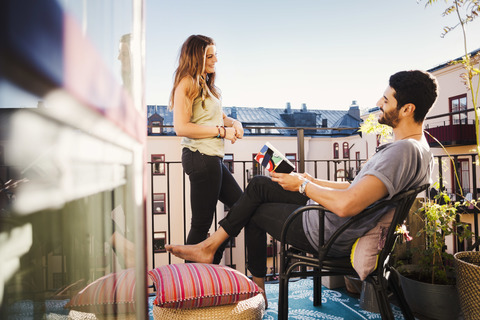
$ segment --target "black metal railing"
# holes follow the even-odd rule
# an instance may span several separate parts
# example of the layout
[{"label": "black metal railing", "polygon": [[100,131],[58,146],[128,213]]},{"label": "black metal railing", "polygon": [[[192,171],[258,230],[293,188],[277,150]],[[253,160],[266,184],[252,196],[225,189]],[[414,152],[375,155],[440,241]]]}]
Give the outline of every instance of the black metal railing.
[{"label": "black metal railing", "polygon": [[[475,154],[459,154],[448,157],[447,155],[435,156],[437,163],[440,188],[450,194],[455,199],[460,200],[470,192],[472,199],[478,199],[477,178],[477,174],[478,166],[476,165],[478,156]],[[149,162],[152,168],[151,193],[152,209],[153,207],[153,194],[158,191],[165,192],[166,212],[168,224],[167,229],[167,239],[170,244],[172,232],[178,232],[179,226],[173,231],[170,218],[171,210],[171,184],[182,181],[182,197],[183,231],[184,241],[186,241],[187,229],[187,206],[189,206],[189,201],[186,197],[187,191],[186,175],[184,172],[181,179],[177,176],[173,177],[171,172],[179,168],[175,166],[181,166],[181,161],[172,161],[168,162],[164,162],[165,168],[165,185],[161,186],[161,190],[155,190],[153,187],[154,162]],[[357,160],[348,159],[334,160],[305,160],[305,164],[309,167],[307,171],[317,178],[320,177],[324,179],[332,180],[336,179],[335,173],[341,169],[348,173],[346,179],[352,181],[358,171],[356,167]],[[254,163],[253,159],[248,161],[233,161],[233,167],[237,181],[242,188],[245,189],[252,175]],[[457,171],[457,175],[462,176],[460,161],[470,159],[469,177],[469,181],[463,183],[463,190],[455,178],[447,179],[454,182],[447,186],[445,182],[445,176],[452,173],[452,169],[447,165],[453,162]],[[473,214],[474,221],[473,226],[475,235],[479,235],[478,224],[478,210],[476,206],[471,207],[462,207],[460,211],[462,213]],[[273,255],[273,268],[268,276],[274,277],[278,266],[276,251]],[[230,259],[225,263],[228,265],[235,265],[234,256],[232,246],[226,248],[230,253]],[[214,221],[214,230],[217,230],[217,223],[219,219],[217,211],[215,212]],[[472,246],[478,249],[479,243],[475,238]],[[258,174],[266,175],[265,169],[262,166]],[[275,242],[271,243],[272,248],[278,247]],[[154,231],[153,222],[152,224],[152,234]],[[169,263],[171,263],[171,257],[169,254]],[[359,160],[363,163],[365,160]],[[463,170],[467,170],[464,166]],[[154,255],[153,248],[152,255]]]},{"label": "black metal railing", "polygon": [[[177,176],[173,177],[172,172],[177,170],[181,165],[181,161],[168,161],[162,163],[165,169],[163,175],[165,178],[165,184],[158,188],[158,184],[154,183],[154,178],[158,170],[154,166],[159,163],[152,162],[148,162],[151,170],[150,195],[152,212],[154,207],[154,193],[165,193],[165,213],[167,217],[167,242],[171,243],[171,236],[172,232],[178,232],[180,226],[176,226],[176,230],[172,230],[170,214],[172,213],[171,208],[171,186],[173,182],[177,184],[182,180],[182,206],[181,210],[183,215],[183,239],[186,243],[187,229],[187,214],[189,201],[186,197],[187,191],[186,174],[182,171],[182,178]],[[338,160],[305,160],[305,164],[309,166],[309,171],[314,177],[331,180],[336,179],[335,173],[339,170],[344,170],[346,177],[341,176],[349,181],[353,179],[358,171],[356,167],[358,161],[364,162],[365,160],[340,159]],[[233,161],[234,175],[238,183],[244,191],[252,176],[254,160]],[[226,249],[230,251],[230,261],[227,261],[226,265],[235,265],[233,251],[231,246]],[[273,270],[276,271],[278,266],[277,255],[273,253]],[[217,230],[217,222],[219,221],[218,212],[214,212],[214,230]],[[267,175],[266,169],[260,166],[259,175]],[[152,222],[152,236],[155,231],[153,220]],[[271,243],[273,248],[278,247],[275,242]],[[152,258],[154,257],[155,251],[152,245]],[[169,253],[168,262],[171,263],[171,257]],[[150,212],[153,218],[154,213]],[[152,259],[153,264],[156,259]],[[299,164],[297,159],[297,161],[297,167]],[[176,212],[179,212],[177,207]]]}]

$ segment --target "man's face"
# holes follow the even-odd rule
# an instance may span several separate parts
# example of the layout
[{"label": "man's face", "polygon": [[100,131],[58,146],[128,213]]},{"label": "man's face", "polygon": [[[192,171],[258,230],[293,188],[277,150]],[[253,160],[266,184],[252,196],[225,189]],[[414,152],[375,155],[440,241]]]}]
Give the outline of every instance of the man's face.
[{"label": "man's face", "polygon": [[399,120],[399,111],[397,108],[397,101],[394,97],[395,90],[389,86],[388,86],[384,93],[384,97],[380,98],[376,105],[378,107],[381,109],[382,113],[377,121],[381,124],[387,125],[395,129],[398,124]]}]

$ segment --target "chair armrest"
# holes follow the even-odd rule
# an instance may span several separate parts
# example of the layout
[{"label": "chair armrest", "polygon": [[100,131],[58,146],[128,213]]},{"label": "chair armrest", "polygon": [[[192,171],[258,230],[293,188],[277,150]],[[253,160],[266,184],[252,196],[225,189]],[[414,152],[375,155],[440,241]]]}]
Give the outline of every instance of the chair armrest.
[{"label": "chair armrest", "polygon": [[286,241],[286,237],[288,229],[293,221],[306,211],[314,210],[318,210],[320,218],[320,238],[319,242],[323,244],[324,240],[324,234],[323,230],[324,222],[323,224],[325,211],[326,209],[322,206],[317,204],[315,205],[307,205],[300,207],[291,213],[284,223],[282,228],[280,240],[282,248],[286,247],[287,243]]}]

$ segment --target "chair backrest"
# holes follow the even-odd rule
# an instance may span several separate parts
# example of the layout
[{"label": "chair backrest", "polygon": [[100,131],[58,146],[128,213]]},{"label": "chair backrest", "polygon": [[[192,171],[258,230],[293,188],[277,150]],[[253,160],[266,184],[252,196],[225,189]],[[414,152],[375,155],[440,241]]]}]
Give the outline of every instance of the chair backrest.
[{"label": "chair backrest", "polygon": [[[379,256],[379,261],[385,261],[386,257],[392,252],[395,242],[397,238],[396,231],[396,227],[404,222],[407,217],[414,202],[418,194],[426,190],[430,186],[427,184],[422,186],[403,192],[391,199],[395,200],[397,205],[395,213],[388,231],[384,247]],[[377,271],[378,271],[382,268],[378,268]]]},{"label": "chair backrest", "polygon": [[357,215],[350,219],[334,232],[327,242],[322,245],[322,239],[320,240],[319,253],[319,258],[321,259],[328,254],[329,249],[344,230],[348,229],[353,224],[367,216],[387,206],[396,207],[394,215],[386,237],[384,247],[379,256],[379,261],[384,261],[387,255],[389,255],[392,249],[396,239],[395,232],[396,226],[402,223],[406,218],[416,198],[419,193],[426,190],[429,186],[428,184],[399,193],[390,199],[388,200],[382,201],[373,206],[369,207]]}]

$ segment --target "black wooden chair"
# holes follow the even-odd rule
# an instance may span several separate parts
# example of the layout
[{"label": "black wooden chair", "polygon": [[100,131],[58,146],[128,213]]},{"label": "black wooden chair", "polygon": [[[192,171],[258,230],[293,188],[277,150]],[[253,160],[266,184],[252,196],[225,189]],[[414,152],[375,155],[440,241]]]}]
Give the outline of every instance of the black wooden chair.
[{"label": "black wooden chair", "polygon": [[321,306],[321,277],[336,275],[357,275],[350,261],[350,257],[340,258],[332,258],[328,256],[329,249],[341,233],[347,229],[356,221],[386,206],[396,206],[395,212],[385,240],[384,248],[379,252],[377,268],[364,279],[373,285],[380,312],[382,319],[394,319],[388,299],[387,289],[391,290],[399,304],[405,319],[415,319],[406,301],[396,278],[395,272],[390,272],[389,258],[394,246],[397,236],[395,232],[396,226],[403,223],[407,216],[417,194],[427,189],[428,184],[420,187],[399,193],[389,200],[381,202],[366,209],[349,220],[336,231],[326,243],[323,238],[324,232],[323,222],[320,224],[319,252],[312,255],[289,245],[286,241],[287,230],[294,219],[300,216],[303,212],[312,210],[317,211],[320,216],[320,222],[324,221],[325,208],[319,205],[309,205],[301,207],[292,213],[284,224],[281,237],[279,297],[278,308],[278,320],[286,320],[288,316],[288,282],[291,277],[303,277],[312,276],[314,283],[314,306]]}]

